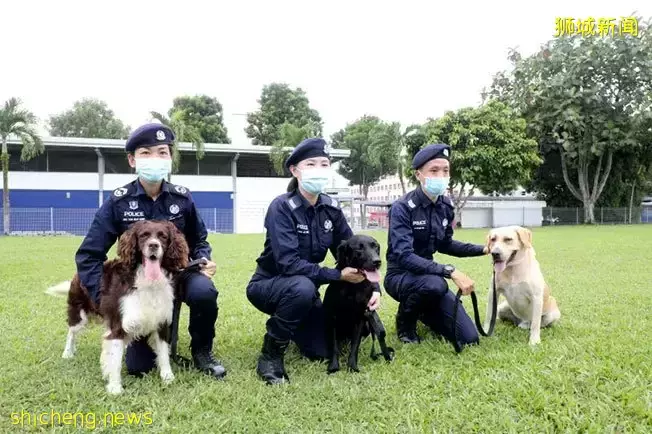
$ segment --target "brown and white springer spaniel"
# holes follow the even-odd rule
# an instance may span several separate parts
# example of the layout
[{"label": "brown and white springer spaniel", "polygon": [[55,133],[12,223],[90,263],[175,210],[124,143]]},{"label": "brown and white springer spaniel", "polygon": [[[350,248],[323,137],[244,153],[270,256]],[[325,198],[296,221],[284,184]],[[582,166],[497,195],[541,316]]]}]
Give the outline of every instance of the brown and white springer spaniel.
[{"label": "brown and white springer spaniel", "polygon": [[121,370],[125,347],[134,339],[146,337],[155,354],[161,378],[167,384],[175,378],[170,365],[168,330],[171,323],[175,293],[174,277],[188,264],[189,248],[183,235],[172,222],[143,220],[135,223],[119,238],[118,257],[104,262],[100,293],[99,307],[92,301],[87,290],[81,283],[77,273],[71,282],[63,282],[45,291],[52,295],[68,295],[68,335],[62,357],[69,358],[74,357],[76,336],[88,321],[89,316],[103,319],[106,329],[104,336],[100,361],[103,377],[107,382],[106,389],[108,393],[117,394],[122,393]]}]

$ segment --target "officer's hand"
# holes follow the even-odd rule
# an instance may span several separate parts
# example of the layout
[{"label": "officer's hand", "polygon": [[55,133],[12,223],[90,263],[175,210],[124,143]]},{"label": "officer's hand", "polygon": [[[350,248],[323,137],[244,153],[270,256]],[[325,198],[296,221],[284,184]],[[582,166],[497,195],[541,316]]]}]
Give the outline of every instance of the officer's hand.
[{"label": "officer's hand", "polygon": [[358,269],[350,267],[345,267],[341,272],[341,276],[340,280],[343,280],[347,282],[355,284],[360,283],[366,279],[364,273],[359,272]]},{"label": "officer's hand", "polygon": [[381,297],[379,292],[374,291],[372,294],[371,299],[370,299],[368,304],[368,308],[370,311],[374,311],[378,309],[380,306],[380,299]]},{"label": "officer's hand", "polygon": [[489,253],[489,248],[485,246],[483,249],[483,253],[484,255],[488,255]]},{"label": "officer's hand", "polygon": [[201,273],[208,277],[210,280],[215,275],[216,271],[216,264],[212,261],[208,260],[207,264],[201,266]]},{"label": "officer's hand", "polygon": [[457,270],[452,273],[451,278],[457,287],[461,290],[463,295],[468,295],[474,291],[474,281],[467,276],[463,273]]}]

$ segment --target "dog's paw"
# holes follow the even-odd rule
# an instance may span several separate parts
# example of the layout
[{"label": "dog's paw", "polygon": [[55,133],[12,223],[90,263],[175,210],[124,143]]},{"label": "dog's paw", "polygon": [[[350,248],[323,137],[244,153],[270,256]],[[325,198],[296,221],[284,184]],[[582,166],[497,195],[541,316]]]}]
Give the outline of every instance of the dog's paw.
[{"label": "dog's paw", "polygon": [[120,383],[108,383],[106,386],[106,390],[108,394],[114,395],[118,395],[122,393],[123,389]]},{"label": "dog's paw", "polygon": [[359,373],[360,371],[357,365],[348,365],[348,371],[354,373]]},{"label": "dog's paw", "polygon": [[390,362],[394,360],[395,358],[395,351],[392,347],[388,348],[388,352],[389,352],[387,359],[386,357],[387,362]]},{"label": "dog's paw", "polygon": [[330,363],[328,367],[327,368],[327,372],[328,374],[332,374],[338,372],[340,369],[339,363]]},{"label": "dog's paw", "polygon": [[70,359],[74,357],[74,350],[69,349],[65,349],[63,352],[61,357],[64,359]]},{"label": "dog's paw", "polygon": [[536,345],[540,343],[541,341],[540,337],[538,336],[534,336],[536,337],[530,337],[529,342],[530,345]]},{"label": "dog's paw", "polygon": [[172,383],[175,378],[174,373],[170,370],[166,371],[161,371],[160,376],[164,384],[168,384]]},{"label": "dog's paw", "polygon": [[530,322],[524,321],[518,325],[519,328],[526,329],[530,329]]}]

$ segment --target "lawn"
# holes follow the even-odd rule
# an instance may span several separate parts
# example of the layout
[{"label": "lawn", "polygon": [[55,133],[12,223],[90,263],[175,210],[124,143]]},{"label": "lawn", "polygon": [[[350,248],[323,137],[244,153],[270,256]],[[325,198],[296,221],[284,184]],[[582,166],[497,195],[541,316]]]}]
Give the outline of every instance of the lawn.
[{"label": "lawn", "polygon": [[[74,253],[82,238],[74,237],[0,237],[0,380],[0,432],[11,432],[25,425],[57,432],[69,429],[73,418],[63,414],[79,412],[74,419],[79,430],[194,433],[241,432],[524,432],[651,432],[652,422],[652,277],[652,225],[642,226],[555,227],[534,229],[534,245],[545,276],[561,308],[562,320],[555,328],[542,330],[542,343],[534,349],[527,345],[527,331],[498,322],[493,338],[482,338],[481,344],[457,355],[450,344],[440,341],[420,327],[424,343],[407,347],[397,342],[394,320],[397,304],[385,293],[380,313],[389,333],[389,344],[396,349],[396,360],[390,364],[369,359],[370,340],[363,342],[358,375],[344,371],[328,377],[324,365],[302,359],[293,345],[285,359],[292,384],[280,387],[265,386],[255,375],[255,365],[262,341],[266,317],[249,304],[244,291],[263,243],[263,235],[215,235],[210,237],[219,271],[214,279],[221,296],[215,349],[229,371],[227,380],[220,383],[193,371],[184,371],[175,366],[176,382],[164,388],[157,374],[137,379],[124,375],[125,392],[119,398],[106,396],[99,368],[101,327],[94,326],[80,336],[76,359],[61,359],[66,333],[65,299],[50,297],[42,292],[47,286],[69,278],[74,272]],[[491,269],[488,258],[439,259],[452,262],[475,280],[483,317]],[[459,230],[456,239],[483,243],[485,230]],[[184,306],[179,347],[188,356],[187,310]],[[55,427],[39,425],[32,417],[46,411],[44,422],[55,412]],[[384,246],[387,233],[372,232]],[[470,299],[464,299],[465,308],[471,309]]]}]

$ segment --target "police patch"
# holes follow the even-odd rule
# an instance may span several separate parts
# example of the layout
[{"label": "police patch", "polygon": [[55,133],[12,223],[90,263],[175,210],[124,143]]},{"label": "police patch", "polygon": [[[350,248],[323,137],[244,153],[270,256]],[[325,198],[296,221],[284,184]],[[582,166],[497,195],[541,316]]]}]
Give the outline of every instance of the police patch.
[{"label": "police patch", "polygon": [[123,187],[120,187],[113,191],[114,196],[119,197],[123,196],[127,191],[127,188]]},{"label": "police patch", "polygon": [[180,210],[179,206],[175,204],[172,204],[169,208],[170,213],[174,214],[178,214]]},{"label": "police patch", "polygon": [[185,187],[178,185],[175,186],[175,191],[176,191],[181,194],[185,194],[187,193],[187,189]]},{"label": "police patch", "polygon": [[442,221],[442,225],[445,227],[447,227],[448,223],[448,221],[445,217]]},{"label": "police patch", "polygon": [[330,219],[326,219],[324,223],[324,228],[327,232],[328,231],[332,230],[333,225],[331,220]]},{"label": "police patch", "polygon": [[166,137],[164,131],[160,130],[159,129],[156,133],[156,136],[157,140],[162,141],[166,139]]},{"label": "police patch", "polygon": [[137,201],[130,201],[129,204],[129,208],[132,210],[136,210],[138,207],[139,206]]}]

